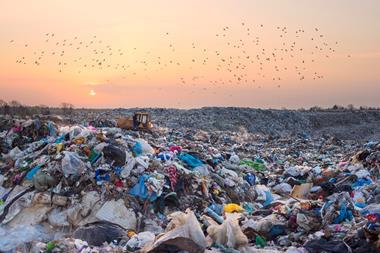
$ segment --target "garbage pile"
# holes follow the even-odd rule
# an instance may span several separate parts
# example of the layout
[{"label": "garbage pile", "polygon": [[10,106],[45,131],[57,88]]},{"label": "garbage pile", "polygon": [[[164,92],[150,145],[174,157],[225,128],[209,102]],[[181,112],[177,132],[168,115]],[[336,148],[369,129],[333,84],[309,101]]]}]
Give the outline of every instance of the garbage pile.
[{"label": "garbage pile", "polygon": [[184,131],[156,127],[152,132],[127,131],[113,126],[111,120],[81,125],[58,125],[51,121],[38,119],[19,121],[0,133],[1,152],[0,169],[0,252],[157,252],[277,252],[300,253],[331,252],[380,252],[380,187],[378,183],[380,164],[380,142],[369,142],[364,145],[328,137],[313,139],[303,136],[294,136],[290,138],[270,138],[245,132],[210,132],[192,129]]}]

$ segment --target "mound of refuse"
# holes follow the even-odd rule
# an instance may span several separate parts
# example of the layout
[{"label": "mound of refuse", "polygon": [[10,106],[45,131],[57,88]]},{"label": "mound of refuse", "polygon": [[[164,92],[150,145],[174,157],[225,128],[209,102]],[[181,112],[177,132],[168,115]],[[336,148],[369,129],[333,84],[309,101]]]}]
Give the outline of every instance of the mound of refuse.
[{"label": "mound of refuse", "polygon": [[263,253],[276,252],[299,253],[332,252],[380,252],[380,188],[379,184],[380,156],[380,142],[361,143],[324,136],[314,138],[303,135],[292,135],[273,138],[248,131],[212,131],[190,128],[175,129],[157,126],[150,132],[133,131],[91,123],[67,125],[44,119],[36,118],[5,125],[0,133],[1,150],[0,169],[0,252],[177,252],[252,252]]}]

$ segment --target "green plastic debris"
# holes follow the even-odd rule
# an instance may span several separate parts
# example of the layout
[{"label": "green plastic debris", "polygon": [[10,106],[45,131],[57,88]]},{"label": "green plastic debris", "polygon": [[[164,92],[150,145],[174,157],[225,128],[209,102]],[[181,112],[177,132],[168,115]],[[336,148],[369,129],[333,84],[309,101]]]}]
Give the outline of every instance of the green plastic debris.
[{"label": "green plastic debris", "polygon": [[56,244],[53,242],[51,241],[47,243],[46,246],[46,251],[50,252],[51,251],[56,247]]},{"label": "green plastic debris", "polygon": [[242,161],[241,160],[240,165],[246,165],[252,168],[257,171],[264,171],[266,168],[264,164],[260,162],[253,161],[248,159],[246,159]]},{"label": "green plastic debris", "polygon": [[255,241],[256,245],[263,248],[263,246],[264,248],[267,244],[266,240],[262,237],[258,235],[257,234]]}]

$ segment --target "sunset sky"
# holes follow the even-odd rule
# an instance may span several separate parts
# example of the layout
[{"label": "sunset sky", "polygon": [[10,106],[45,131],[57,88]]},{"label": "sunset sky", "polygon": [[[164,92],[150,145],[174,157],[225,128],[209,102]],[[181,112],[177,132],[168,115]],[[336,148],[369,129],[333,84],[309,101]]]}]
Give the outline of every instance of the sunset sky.
[{"label": "sunset sky", "polygon": [[23,0],[0,0],[0,98],[7,101],[16,100],[29,105],[58,105],[62,102],[69,102],[78,107],[169,107],[190,108],[206,106],[235,106],[273,108],[297,108],[317,105],[325,107],[337,104],[380,106],[380,0],[321,0],[317,1],[297,0],[190,0],[164,0],[139,1],[117,0],[110,1],[86,0]]}]

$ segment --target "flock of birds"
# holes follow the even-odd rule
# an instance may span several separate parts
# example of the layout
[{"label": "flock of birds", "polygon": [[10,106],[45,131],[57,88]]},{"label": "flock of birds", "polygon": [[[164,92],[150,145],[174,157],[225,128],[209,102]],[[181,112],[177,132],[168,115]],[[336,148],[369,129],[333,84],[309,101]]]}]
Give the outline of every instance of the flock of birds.
[{"label": "flock of birds", "polygon": [[336,52],[339,45],[337,41],[329,42],[317,27],[307,32],[303,29],[290,30],[286,27],[275,27],[269,39],[265,41],[265,29],[263,24],[252,26],[242,23],[234,29],[229,26],[224,26],[216,35],[211,35],[213,46],[207,47],[198,42],[193,42],[187,46],[182,43],[177,47],[169,31],[162,34],[166,48],[158,52],[146,51],[134,47],[127,49],[117,48],[95,35],[86,39],[75,37],[68,39],[58,39],[55,33],[46,33],[43,37],[43,42],[46,47],[38,49],[27,43],[20,44],[11,39],[10,43],[27,48],[29,57],[23,56],[17,58],[16,63],[25,65],[32,64],[37,67],[44,64],[56,66],[58,72],[63,72],[64,70],[75,71],[79,74],[88,71],[113,71],[118,73],[123,79],[140,74],[147,76],[153,71],[159,72],[169,68],[177,68],[176,73],[184,73],[185,69],[191,69],[192,77],[185,77],[181,74],[177,76],[179,84],[210,84],[217,85],[240,84],[252,84],[257,85],[262,81],[274,83],[277,87],[281,87],[281,82],[287,78],[296,78],[302,81],[306,79],[311,80],[324,79],[323,75],[316,70],[316,63],[331,58]]}]

